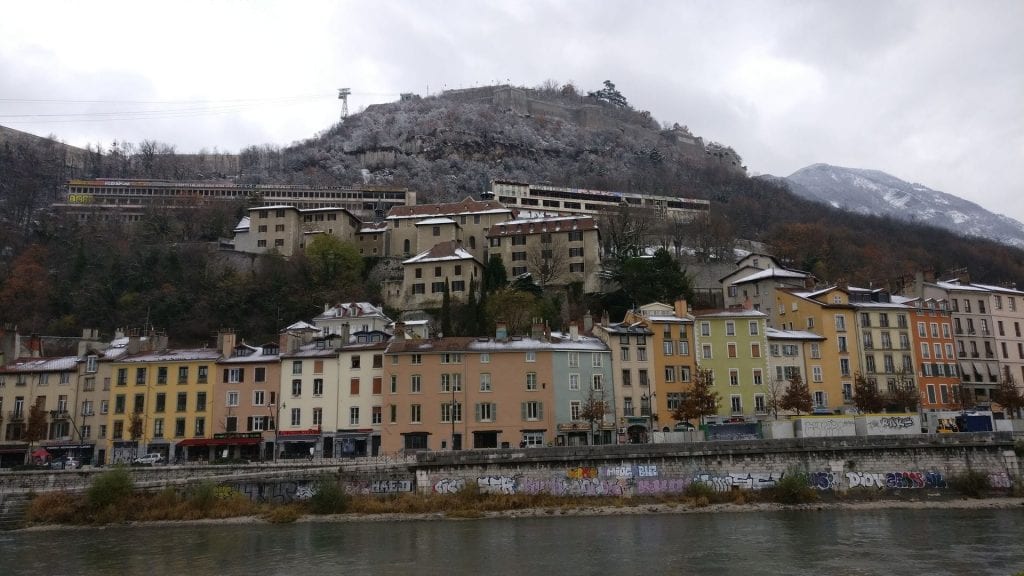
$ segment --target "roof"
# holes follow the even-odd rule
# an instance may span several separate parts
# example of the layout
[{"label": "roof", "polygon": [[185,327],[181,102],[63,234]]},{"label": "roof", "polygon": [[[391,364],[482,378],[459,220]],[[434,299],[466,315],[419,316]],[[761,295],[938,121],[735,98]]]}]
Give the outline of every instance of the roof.
[{"label": "roof", "polygon": [[304,321],[298,321],[286,327],[282,332],[309,331],[320,332],[321,329],[312,324],[308,323]]},{"label": "roof", "polygon": [[477,200],[467,197],[460,202],[406,206],[395,206],[391,208],[387,217],[388,220],[403,218],[418,218],[434,216],[446,216],[478,213],[507,213],[511,214],[511,210],[496,200]]},{"label": "roof", "polygon": [[427,225],[454,224],[457,225],[456,221],[450,218],[446,217],[433,217],[418,221],[415,224],[416,226]]},{"label": "roof", "polygon": [[803,272],[788,269],[778,268],[768,268],[733,281],[732,285],[751,282],[774,278],[791,278],[804,279],[808,278],[810,274]]},{"label": "roof", "polygon": [[[222,358],[218,363],[225,364],[238,363],[278,362],[280,357],[279,353],[279,349],[276,345],[270,346],[253,346],[243,343],[238,345],[234,348],[230,357]],[[268,354],[268,348],[270,348],[272,353]],[[244,353],[246,349],[250,352],[248,354]]]},{"label": "roof", "polygon": [[339,303],[329,308],[326,308],[323,313],[314,318],[314,322],[336,318],[358,318],[376,316],[386,320],[390,320],[384,313],[382,308],[375,306],[371,303],[367,302],[350,302],[348,303]]},{"label": "roof", "polygon": [[198,349],[168,349],[156,351],[144,352],[128,356],[119,360],[119,362],[179,362],[203,360],[209,360],[216,361],[221,357],[221,353],[219,349],[213,348],[200,348]]},{"label": "roof", "polygon": [[766,327],[765,333],[768,339],[793,340],[817,340],[822,341],[826,339],[824,336],[808,331],[780,330],[770,327]]},{"label": "roof", "polygon": [[562,216],[560,217],[549,217],[529,218],[512,220],[495,224],[488,230],[487,237],[502,237],[516,235],[524,235],[576,230],[598,230],[597,221],[593,217],[585,216]]},{"label": "roof", "polygon": [[285,209],[298,210],[295,206],[286,204],[280,204],[282,205],[277,205],[261,206],[252,208],[248,208],[250,212],[255,211],[270,210]]},{"label": "roof", "polygon": [[493,338],[449,337],[430,339],[405,339],[392,342],[387,351],[389,354],[408,353],[420,353],[425,354],[451,352],[459,352],[470,353],[474,352],[487,353],[493,352],[539,350],[560,351],[567,350],[571,351],[584,350],[609,352],[609,348],[598,338],[581,335],[572,340],[568,334],[552,332],[550,340],[540,340],[528,337],[511,337],[505,340],[497,340]]},{"label": "roof", "polygon": [[653,335],[653,331],[647,328],[643,322],[625,323],[627,322],[620,322],[607,325],[595,325],[594,329],[602,329],[610,334],[629,335]]},{"label": "roof", "polygon": [[42,358],[19,358],[8,364],[0,367],[0,372],[7,373],[52,372],[59,372],[76,370],[78,360],[78,356],[63,356],[65,357]]},{"label": "roof", "polygon": [[248,216],[243,216],[236,226],[233,231],[237,233],[240,232],[244,232],[249,230],[251,221]]},{"label": "roof", "polygon": [[443,261],[468,260],[475,260],[474,256],[463,248],[458,241],[452,240],[451,241],[443,242],[437,244],[428,250],[404,261],[403,264],[410,264]]},{"label": "roof", "polygon": [[736,309],[734,310],[713,310],[695,311],[694,314],[695,318],[730,317],[750,317],[755,318],[762,317],[767,318],[767,314],[757,310],[749,309]]}]

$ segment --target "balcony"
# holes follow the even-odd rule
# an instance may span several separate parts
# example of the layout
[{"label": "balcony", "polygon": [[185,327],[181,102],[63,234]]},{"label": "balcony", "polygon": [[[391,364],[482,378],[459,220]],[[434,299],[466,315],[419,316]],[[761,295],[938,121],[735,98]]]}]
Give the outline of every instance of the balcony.
[{"label": "balcony", "polygon": [[49,413],[52,419],[56,420],[63,419],[69,419],[69,414],[67,410],[50,410]]},{"label": "balcony", "polygon": [[24,413],[19,411],[8,411],[8,420],[12,422],[17,422],[24,421]]}]

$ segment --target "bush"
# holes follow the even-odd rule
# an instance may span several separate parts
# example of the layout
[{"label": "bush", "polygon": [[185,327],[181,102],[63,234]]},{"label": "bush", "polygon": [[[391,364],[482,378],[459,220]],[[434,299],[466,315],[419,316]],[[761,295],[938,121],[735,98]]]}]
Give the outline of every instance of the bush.
[{"label": "bush", "polygon": [[349,504],[349,499],[343,488],[333,478],[323,478],[317,483],[316,490],[309,502],[309,506],[312,513],[317,514],[337,514],[347,511]]},{"label": "bush", "polygon": [[26,511],[26,520],[31,523],[56,524],[70,524],[82,522],[82,504],[79,498],[72,494],[65,492],[52,492],[38,495],[32,499]]},{"label": "bush", "polygon": [[713,500],[716,495],[712,487],[702,482],[691,482],[686,488],[683,495],[689,498],[699,499],[703,498],[704,500],[709,502]]},{"label": "bush", "polygon": [[127,469],[123,467],[116,467],[96,477],[86,493],[88,505],[95,510],[106,508],[131,496],[134,490],[133,480]]},{"label": "bush", "polygon": [[768,492],[775,502],[785,504],[800,504],[810,502],[817,500],[818,496],[814,489],[809,484],[809,480],[808,475],[800,471],[788,471]]},{"label": "bush", "polygon": [[271,507],[264,517],[270,523],[280,524],[287,523],[292,523],[299,519],[302,515],[301,507],[292,504]]},{"label": "bush", "polygon": [[195,486],[189,494],[189,501],[190,505],[199,510],[209,510],[214,506],[217,500],[217,485],[209,481],[203,481]]},{"label": "bush", "polygon": [[988,475],[984,473],[972,470],[968,470],[967,472],[953,477],[948,482],[951,488],[970,498],[982,498],[991,487]]}]

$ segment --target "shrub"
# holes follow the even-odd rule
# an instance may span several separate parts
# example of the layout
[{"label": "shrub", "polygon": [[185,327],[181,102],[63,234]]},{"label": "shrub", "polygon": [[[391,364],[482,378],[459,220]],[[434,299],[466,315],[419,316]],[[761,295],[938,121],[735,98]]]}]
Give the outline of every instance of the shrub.
[{"label": "shrub", "polygon": [[800,471],[789,471],[770,489],[769,494],[775,502],[786,504],[798,504],[810,502],[817,500],[818,495],[815,491],[809,484],[808,475]]},{"label": "shrub", "polygon": [[952,477],[948,483],[953,489],[970,498],[982,498],[990,488],[990,482],[988,477],[985,473],[972,470],[968,471]]},{"label": "shrub", "polygon": [[686,488],[683,495],[690,498],[698,499],[703,498],[709,502],[715,498],[715,493],[713,488],[709,485],[702,482],[691,482]]},{"label": "shrub", "polygon": [[38,495],[32,499],[26,511],[26,521],[33,523],[67,524],[78,523],[82,521],[82,504],[81,499],[72,494],[64,492],[52,492]]},{"label": "shrub", "polygon": [[299,506],[292,504],[271,507],[264,517],[268,522],[277,524],[290,523],[294,522],[302,516],[302,512]]},{"label": "shrub", "polygon": [[317,514],[337,514],[347,511],[349,504],[349,499],[343,488],[333,478],[322,478],[317,484],[315,492],[309,501],[309,506],[312,513]]},{"label": "shrub", "polygon": [[201,510],[208,510],[215,505],[217,498],[216,491],[217,487],[215,483],[208,481],[203,481],[193,487],[189,494],[189,502],[192,507]]},{"label": "shrub", "polygon": [[108,507],[131,496],[134,490],[133,480],[127,469],[123,467],[117,467],[103,473],[95,478],[86,493],[88,505],[95,510]]}]

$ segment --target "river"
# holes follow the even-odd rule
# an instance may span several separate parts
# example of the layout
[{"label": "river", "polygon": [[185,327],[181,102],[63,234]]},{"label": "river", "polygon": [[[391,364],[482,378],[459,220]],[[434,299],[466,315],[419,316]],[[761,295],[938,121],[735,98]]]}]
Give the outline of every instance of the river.
[{"label": "river", "polygon": [[221,575],[448,574],[527,575],[563,574],[728,575],[772,574],[857,575],[891,574],[1008,575],[1024,569],[1024,509],[947,510],[894,510],[890,509],[639,515],[448,521],[419,521],[265,524],[122,527],[0,533],[0,575]]}]

